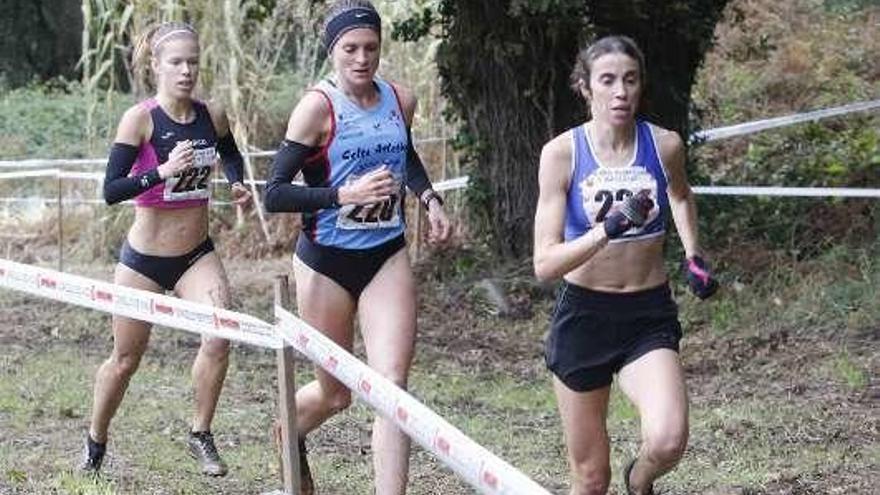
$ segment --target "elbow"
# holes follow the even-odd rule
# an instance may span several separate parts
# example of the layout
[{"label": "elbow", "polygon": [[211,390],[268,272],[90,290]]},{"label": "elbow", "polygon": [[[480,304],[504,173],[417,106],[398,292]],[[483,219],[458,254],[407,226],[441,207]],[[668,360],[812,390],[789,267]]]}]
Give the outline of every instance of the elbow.
[{"label": "elbow", "polygon": [[540,283],[544,284],[552,282],[555,278],[551,273],[545,270],[541,270],[536,267],[535,272],[536,280]]},{"label": "elbow", "polygon": [[264,196],[263,204],[266,211],[270,213],[275,213],[280,211],[278,204],[276,191],[271,186],[267,186]]},{"label": "elbow", "polygon": [[105,187],[103,190],[103,196],[105,203],[109,206],[115,205],[121,201],[121,199],[117,197],[113,192],[109,190]]},{"label": "elbow", "polygon": [[553,281],[556,277],[556,275],[546,261],[541,258],[542,257],[535,256],[533,263],[533,267],[536,279],[541,283],[547,283]]}]

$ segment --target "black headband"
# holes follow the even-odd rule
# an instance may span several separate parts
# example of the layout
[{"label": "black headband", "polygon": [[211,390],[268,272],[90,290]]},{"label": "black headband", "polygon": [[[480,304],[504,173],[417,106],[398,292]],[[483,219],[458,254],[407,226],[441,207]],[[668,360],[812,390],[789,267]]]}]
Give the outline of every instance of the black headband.
[{"label": "black headband", "polygon": [[325,30],[323,39],[325,47],[329,53],[342,35],[351,30],[359,28],[364,28],[371,29],[381,36],[381,20],[379,14],[375,10],[366,8],[355,8],[343,12],[339,14],[327,23]]}]

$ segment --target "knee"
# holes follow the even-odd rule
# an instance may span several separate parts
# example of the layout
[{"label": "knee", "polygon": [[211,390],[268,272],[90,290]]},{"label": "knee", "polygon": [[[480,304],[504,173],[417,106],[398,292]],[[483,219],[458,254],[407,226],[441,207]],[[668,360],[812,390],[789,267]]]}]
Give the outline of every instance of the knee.
[{"label": "knee", "polygon": [[676,464],[682,457],[686,448],[688,436],[686,427],[678,430],[674,429],[648,436],[645,440],[644,450],[646,457],[655,463],[664,466],[671,466]]},{"label": "knee", "polygon": [[571,491],[571,495],[605,495],[609,487],[611,475],[610,466],[606,465],[601,466],[597,466],[593,464],[581,463],[573,468],[572,474]]},{"label": "knee", "polygon": [[108,362],[115,375],[119,378],[125,380],[129,379],[137,370],[141,359],[141,355],[133,353],[115,353]]},{"label": "knee", "polygon": [[205,338],[202,342],[200,352],[206,357],[214,361],[225,361],[229,355],[230,344],[228,340],[217,338]]},{"label": "knee", "polygon": [[328,409],[334,414],[342,411],[348,408],[352,404],[351,392],[343,386],[341,387],[334,387],[329,390],[322,390],[323,394],[323,401]]}]

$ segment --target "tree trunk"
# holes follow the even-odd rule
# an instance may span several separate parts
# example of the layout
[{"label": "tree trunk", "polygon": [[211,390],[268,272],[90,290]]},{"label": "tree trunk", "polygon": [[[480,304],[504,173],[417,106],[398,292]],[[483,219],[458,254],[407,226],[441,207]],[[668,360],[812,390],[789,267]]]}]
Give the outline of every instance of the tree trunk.
[{"label": "tree trunk", "polygon": [[468,192],[476,222],[490,227],[497,252],[505,257],[520,257],[531,252],[532,227],[537,195],[538,158],[543,143],[583,115],[583,106],[568,87],[570,65],[576,53],[583,24],[582,18],[574,14],[567,18],[544,14],[513,16],[508,14],[510,1],[492,0],[477,2],[464,0],[453,2],[454,14],[446,25],[445,39],[438,53],[438,61],[444,92],[465,123],[467,131],[474,139],[469,173],[472,182]]}]

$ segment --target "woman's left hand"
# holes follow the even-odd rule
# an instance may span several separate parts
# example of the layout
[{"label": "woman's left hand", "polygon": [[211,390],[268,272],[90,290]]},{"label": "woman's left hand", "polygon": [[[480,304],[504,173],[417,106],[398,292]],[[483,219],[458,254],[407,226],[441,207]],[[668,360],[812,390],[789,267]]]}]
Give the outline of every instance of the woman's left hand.
[{"label": "woman's left hand", "polygon": [[436,245],[445,243],[450,237],[452,230],[452,225],[444,210],[442,205],[437,201],[432,201],[428,209],[427,214],[430,227],[428,234],[428,242]]},{"label": "woman's left hand", "polygon": [[237,205],[244,207],[252,205],[252,195],[248,188],[240,182],[235,182],[231,187],[232,202]]}]

